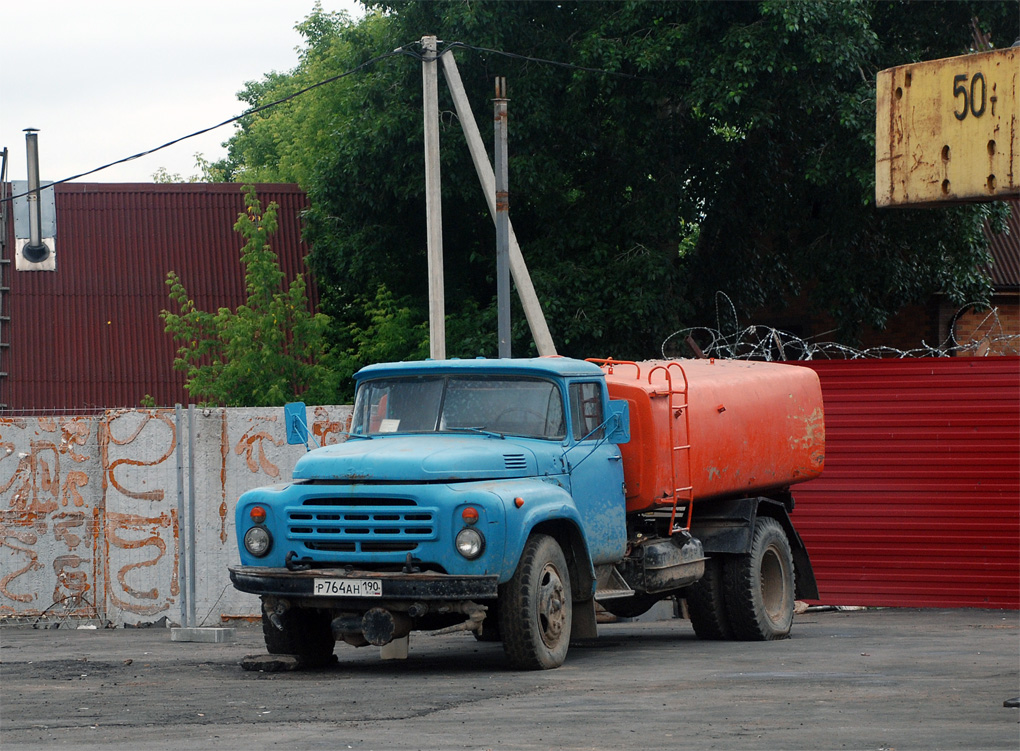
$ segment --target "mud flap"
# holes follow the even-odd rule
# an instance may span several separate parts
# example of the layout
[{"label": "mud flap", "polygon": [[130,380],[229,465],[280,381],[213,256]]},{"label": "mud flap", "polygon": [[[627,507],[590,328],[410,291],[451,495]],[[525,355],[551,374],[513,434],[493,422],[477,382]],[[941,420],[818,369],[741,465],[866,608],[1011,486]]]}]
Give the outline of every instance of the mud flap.
[{"label": "mud flap", "polygon": [[573,602],[572,622],[570,638],[570,642],[597,638],[597,630],[595,600],[593,598],[585,601]]}]

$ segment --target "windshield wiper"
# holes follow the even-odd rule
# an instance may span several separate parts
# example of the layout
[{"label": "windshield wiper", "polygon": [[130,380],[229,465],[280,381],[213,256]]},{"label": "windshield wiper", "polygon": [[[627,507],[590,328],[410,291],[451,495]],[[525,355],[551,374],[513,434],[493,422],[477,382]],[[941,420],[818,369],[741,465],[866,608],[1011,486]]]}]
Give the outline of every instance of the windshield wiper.
[{"label": "windshield wiper", "polygon": [[451,431],[465,431],[472,432],[496,438],[505,439],[505,435],[497,432],[486,430],[484,426],[475,427],[461,426],[456,427],[448,427],[444,430]]}]

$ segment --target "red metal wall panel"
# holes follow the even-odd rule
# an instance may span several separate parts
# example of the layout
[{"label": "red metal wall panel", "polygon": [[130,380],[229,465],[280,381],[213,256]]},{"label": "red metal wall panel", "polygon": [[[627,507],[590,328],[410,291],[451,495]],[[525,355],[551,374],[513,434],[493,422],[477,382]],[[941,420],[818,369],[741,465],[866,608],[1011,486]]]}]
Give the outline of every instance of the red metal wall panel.
[{"label": "red metal wall panel", "polygon": [[797,504],[793,519],[809,550],[819,584],[821,602],[834,605],[1020,608],[1020,357],[799,362],[820,375],[825,405],[827,451],[823,476],[795,488]]},{"label": "red metal wall panel", "polygon": [[[13,410],[137,406],[147,393],[160,405],[189,402],[182,373],[171,368],[177,346],[165,332],[159,311],[170,306],[165,280],[168,270],[176,271],[199,308],[213,311],[223,306],[234,308],[246,298],[239,252],[244,240],[231,229],[245,206],[240,186],[231,184],[70,184],[55,186],[57,227],[55,272],[17,271],[9,265],[10,345],[4,365],[9,377],[0,380],[0,401]],[[303,259],[309,250],[300,240],[300,214],[307,206],[306,196],[296,185],[257,185],[263,208],[274,200],[279,206],[279,229],[271,243],[289,280],[305,269]]]}]

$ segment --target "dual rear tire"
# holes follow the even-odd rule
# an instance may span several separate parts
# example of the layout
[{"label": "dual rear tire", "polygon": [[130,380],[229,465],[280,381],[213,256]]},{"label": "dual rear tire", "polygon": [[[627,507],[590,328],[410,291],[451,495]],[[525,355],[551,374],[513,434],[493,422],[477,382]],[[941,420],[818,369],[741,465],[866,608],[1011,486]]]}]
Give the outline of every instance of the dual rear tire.
[{"label": "dual rear tire", "polygon": [[711,558],[707,561],[704,577],[689,588],[686,595],[688,610],[696,635],[701,639],[716,640],[769,641],[788,637],[792,626],[795,601],[795,574],[791,546],[782,525],[771,517],[760,517],[756,520],[750,553]]}]

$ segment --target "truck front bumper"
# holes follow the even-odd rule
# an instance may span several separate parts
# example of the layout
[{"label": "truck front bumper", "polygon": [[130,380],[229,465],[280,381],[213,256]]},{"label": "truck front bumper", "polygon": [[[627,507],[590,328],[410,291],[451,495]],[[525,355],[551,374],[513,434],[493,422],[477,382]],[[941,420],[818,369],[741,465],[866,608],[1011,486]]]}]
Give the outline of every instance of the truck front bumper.
[{"label": "truck front bumper", "polygon": [[497,575],[451,575],[432,573],[384,573],[358,570],[314,569],[295,571],[284,568],[272,568],[248,566],[229,566],[230,578],[235,588],[245,593],[281,597],[315,597],[315,581],[326,579],[355,581],[376,580],[381,583],[381,598],[387,600],[464,600],[497,598],[498,579]]}]

